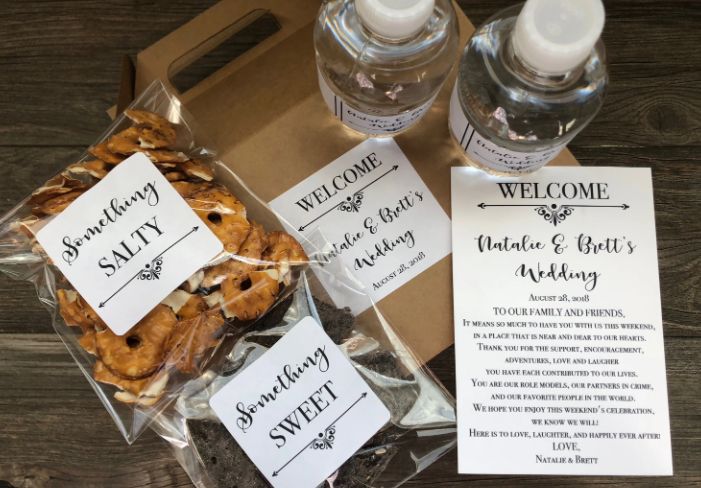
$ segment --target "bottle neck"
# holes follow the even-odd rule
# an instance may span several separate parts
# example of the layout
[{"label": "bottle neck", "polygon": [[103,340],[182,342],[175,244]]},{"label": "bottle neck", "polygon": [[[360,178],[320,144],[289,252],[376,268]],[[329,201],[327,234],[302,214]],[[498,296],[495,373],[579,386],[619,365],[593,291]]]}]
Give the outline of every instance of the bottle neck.
[{"label": "bottle neck", "polygon": [[534,86],[545,89],[552,88],[561,88],[566,87],[578,79],[581,75],[584,63],[570,71],[563,73],[545,73],[537,70],[524,61],[518,54],[514,46],[514,38],[512,34],[504,45],[501,53],[502,61],[505,67],[514,75],[525,83]]},{"label": "bottle neck", "polygon": [[358,23],[367,37],[376,39],[381,42],[387,44],[400,44],[409,42],[417,38],[422,35],[425,29],[425,25],[416,32],[406,36],[398,38],[386,37],[379,34],[371,29],[364,21],[356,9],[355,13]]}]

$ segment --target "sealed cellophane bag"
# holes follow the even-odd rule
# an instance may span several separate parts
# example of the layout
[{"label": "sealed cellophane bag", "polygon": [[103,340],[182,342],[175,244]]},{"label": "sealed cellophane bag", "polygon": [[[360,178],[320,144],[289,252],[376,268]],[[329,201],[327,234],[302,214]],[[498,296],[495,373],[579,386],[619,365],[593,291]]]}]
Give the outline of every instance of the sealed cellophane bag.
[{"label": "sealed cellophane bag", "polygon": [[[178,99],[159,82],[155,82],[120,115],[98,141],[77,161],[39,187],[0,220],[0,269],[11,277],[32,282],[36,288],[39,300],[50,312],[54,328],[129,443],[133,442],[157,414],[178,397],[187,381],[201,376],[227,339],[250,326],[294,291],[295,276],[307,265],[307,256],[297,240],[283,231],[278,219],[215,155]],[[61,272],[36,239],[37,233],[126,160],[138,154],[145,155],[179,194],[206,226],[222,243],[223,251],[186,280],[124,334],[115,334]],[[161,262],[155,261],[134,278],[141,280],[158,280]]]},{"label": "sealed cellophane bag", "polygon": [[[389,412],[389,420],[375,432],[333,472],[321,473],[325,478],[318,486],[331,488],[360,487],[396,487],[409,480],[455,446],[455,420],[454,401],[426,366],[421,363],[404,343],[352,274],[335,260],[326,259],[324,240],[320,237],[312,239],[318,252],[310,253],[310,262],[296,277],[293,292],[285,299],[275,304],[268,313],[230,343],[221,362],[198,378],[190,381],[173,404],[158,417],[151,427],[171,444],[177,458],[196,486],[203,488],[228,487],[262,488],[272,486],[234,439],[211,406],[212,398],[269,352],[280,341],[311,317],[320,327],[319,334],[327,334]],[[343,435],[332,428],[319,433],[303,450],[334,449],[334,438]],[[355,317],[348,308],[335,305],[331,296],[366,300],[367,310]],[[303,460],[305,470],[325,469]],[[269,406],[258,402],[255,409],[264,410]],[[278,463],[282,466],[289,460],[283,455]],[[299,344],[300,355],[305,356],[304,345]],[[267,435],[260,443],[271,443]],[[272,410],[260,415],[275,416]],[[352,428],[361,428],[362,421]],[[275,451],[275,444],[270,444],[271,451]],[[365,411],[368,420],[372,413]],[[260,377],[261,383],[269,380]]]},{"label": "sealed cellophane bag", "polygon": [[[77,161],[38,188],[0,220],[0,269],[11,277],[34,283],[41,303],[49,310],[55,329],[129,444],[149,425],[166,440],[197,487],[270,486],[269,480],[236,440],[209,403],[215,395],[269,353],[301,324],[312,322],[318,325],[314,336],[323,337],[352,372],[384,414],[383,422],[365,433],[362,421],[357,426],[360,442],[352,452],[342,451],[337,425],[329,425],[301,449],[339,451],[332,471],[322,464],[305,466],[303,470],[324,477],[320,484],[331,487],[398,487],[455,446],[455,411],[453,398],[407,347],[349,270],[340,264],[321,235],[303,243],[293,230],[286,232],[282,220],[219,159],[177,97],[156,81],[116,119],[104,135]],[[163,177],[163,183],[172,186],[198,218],[221,242],[223,250],[168,293],[166,297],[123,334],[115,333],[64,275],[35,237],[86,193],[122,164],[146,156]],[[155,259],[132,278],[138,280],[159,280],[161,261]],[[365,311],[355,316],[343,304],[344,297],[353,302],[366,301]],[[372,411],[356,401],[343,411],[361,412],[370,421]],[[323,411],[321,395],[312,393],[311,402]],[[303,352],[305,343],[292,345]],[[292,460],[284,465],[292,471]]]}]

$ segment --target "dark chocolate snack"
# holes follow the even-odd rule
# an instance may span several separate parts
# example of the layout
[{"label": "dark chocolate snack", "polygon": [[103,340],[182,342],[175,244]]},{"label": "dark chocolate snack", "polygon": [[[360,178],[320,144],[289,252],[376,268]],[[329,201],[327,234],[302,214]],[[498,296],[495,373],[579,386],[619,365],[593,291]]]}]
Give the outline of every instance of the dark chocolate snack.
[{"label": "dark chocolate snack", "polygon": [[[327,333],[334,343],[340,344],[346,339],[350,337],[353,329],[354,322],[354,318],[349,308],[339,309],[315,298],[314,303],[322,325]],[[289,297],[274,307],[254,325],[247,338],[248,342],[254,342],[262,345],[266,347],[270,347],[282,337],[280,336],[255,335],[256,331],[261,332],[276,327],[282,323],[285,314],[292,304],[293,298]]]},{"label": "dark chocolate snack", "polygon": [[[192,441],[212,482],[221,488],[250,488],[269,487],[268,483],[221,423],[205,420],[189,419],[187,423]],[[394,353],[379,348],[353,357],[353,361],[362,366],[359,371],[392,414],[392,419],[401,420],[412,407],[418,396],[418,388],[412,375],[404,372],[398,359]],[[374,436],[332,476],[334,488],[368,487],[386,470],[393,457],[400,451],[394,443],[408,431],[390,424]],[[314,298],[314,303],[321,322],[326,332],[336,344],[342,344],[353,336],[355,318],[348,308],[340,309]],[[245,340],[249,343],[271,348],[284,333],[267,335],[264,333],[282,324],[285,314],[294,303],[291,297],[279,303],[257,322],[248,333]],[[232,364],[227,373],[234,373],[240,366]]]},{"label": "dark chocolate snack", "polygon": [[349,338],[352,332],[355,320],[349,308],[338,309],[334,306],[318,300],[315,297],[314,301],[321,323],[326,332],[334,343],[340,344],[345,340]]},{"label": "dark chocolate snack", "polygon": [[[233,439],[224,426],[217,422],[202,420],[188,420],[187,425],[195,447],[211,480],[218,488],[266,488],[270,486],[244,452]],[[398,453],[398,447],[389,444],[392,439],[386,433],[380,432],[368,441],[359,452],[340,467],[333,485],[334,488],[347,488],[366,487],[382,474],[391,460]]]},{"label": "dark chocolate snack", "polygon": [[[381,445],[374,449],[369,449],[364,446],[363,450],[352,457],[339,468],[336,479],[333,484],[333,488],[354,488],[374,486],[372,483],[384,472],[387,466],[398,451],[398,447],[391,445]],[[368,444],[374,443],[374,437]]]},{"label": "dark chocolate snack", "polygon": [[411,379],[411,375],[404,374],[401,370],[396,357],[392,352],[384,350],[377,350],[370,353],[355,357],[354,361],[363,366],[384,376],[400,379]]},{"label": "dark chocolate snack", "polygon": [[[401,370],[396,356],[391,352],[383,350],[377,350],[365,355],[354,358],[355,362],[365,367],[370,372],[359,370],[374,392],[390,411],[394,421],[399,422],[411,410],[419,395],[419,389],[412,374],[404,374]],[[387,380],[377,379],[373,373],[395,380],[392,385]]]},{"label": "dark chocolate snack", "polygon": [[221,423],[217,422],[198,420],[188,420],[187,424],[191,438],[198,453],[212,482],[219,488],[266,488],[270,486],[254,465]]},{"label": "dark chocolate snack", "polygon": [[254,325],[252,330],[256,330],[260,331],[275,327],[282,323],[285,314],[293,302],[293,296],[291,295],[275,305],[262,317]]}]

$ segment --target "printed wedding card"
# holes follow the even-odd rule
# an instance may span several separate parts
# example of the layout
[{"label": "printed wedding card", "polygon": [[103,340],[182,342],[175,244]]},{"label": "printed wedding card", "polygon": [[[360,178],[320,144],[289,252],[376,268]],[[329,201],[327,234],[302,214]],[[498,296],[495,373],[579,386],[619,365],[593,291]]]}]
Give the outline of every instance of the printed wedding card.
[{"label": "printed wedding card", "polygon": [[652,186],[649,169],[613,168],[546,168],[532,175],[506,178],[490,176],[472,168],[452,168],[453,268],[458,417],[459,473],[611,475],[672,475],[672,465]]}]

